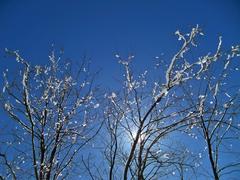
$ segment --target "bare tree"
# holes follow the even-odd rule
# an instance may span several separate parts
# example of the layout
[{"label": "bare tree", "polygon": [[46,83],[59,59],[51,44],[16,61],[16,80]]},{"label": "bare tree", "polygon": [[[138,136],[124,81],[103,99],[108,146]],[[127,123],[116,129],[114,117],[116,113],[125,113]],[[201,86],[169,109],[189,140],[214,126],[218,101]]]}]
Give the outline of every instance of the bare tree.
[{"label": "bare tree", "polygon": [[16,141],[11,141],[0,155],[4,162],[5,167],[10,177],[14,179],[21,178],[30,178],[34,177],[38,180],[49,179],[64,179],[73,173],[70,170],[75,162],[81,150],[89,141],[95,137],[101,125],[98,116],[97,111],[99,104],[95,94],[97,88],[93,87],[94,74],[91,75],[88,71],[88,62],[84,61],[77,68],[72,66],[71,63],[63,62],[60,59],[62,55],[56,56],[54,50],[49,57],[50,63],[45,66],[38,65],[33,66],[19,55],[18,51],[11,51],[7,50],[7,53],[14,56],[21,70],[17,72],[17,77],[8,76],[8,69],[4,74],[4,82],[3,93],[1,99],[4,109],[9,117],[15,121],[16,127],[11,135]]},{"label": "bare tree", "polygon": [[[237,75],[239,63],[237,61],[236,57],[239,56],[239,46],[232,46],[232,48],[225,53],[222,51],[219,55],[222,61],[218,64],[212,65],[208,72],[203,77],[199,84],[196,81],[197,88],[192,88],[185,91],[189,96],[187,99],[190,104],[196,104],[195,110],[198,111],[197,115],[190,129],[201,137],[203,137],[198,140],[203,139],[205,143],[205,149],[211,169],[210,174],[215,180],[219,180],[222,177],[230,177],[226,175],[230,175],[240,171],[239,154],[240,152],[237,147],[233,147],[234,145],[239,144],[239,139],[240,131],[238,119],[240,107],[239,101],[240,99],[239,84],[235,83],[232,85],[231,81],[234,81],[234,76]],[[195,96],[191,96],[189,91],[195,92]]]},{"label": "bare tree", "polygon": [[[124,72],[120,89],[107,92],[104,96],[105,101],[98,102],[95,89],[92,85],[93,76],[88,73],[85,61],[78,69],[72,68],[69,64],[60,62],[53,51],[49,58],[51,63],[46,66],[32,66],[19,55],[17,51],[8,52],[16,57],[17,61],[22,68],[18,77],[14,79],[4,72],[4,85],[1,99],[3,106],[9,117],[14,120],[16,124],[9,137],[2,138],[7,142],[4,147],[0,147],[0,166],[5,168],[0,178],[17,178],[21,174],[25,174],[25,178],[48,179],[64,179],[73,177],[75,172],[83,168],[82,178],[87,179],[83,174],[87,174],[90,179],[125,179],[137,179],[141,180],[165,178],[182,179],[192,179],[207,175],[218,180],[239,171],[238,151],[231,144],[239,144],[239,123],[237,119],[239,115],[239,86],[232,87],[224,83],[231,82],[230,73],[235,73],[239,64],[235,59],[240,55],[240,46],[233,46],[230,51],[223,52],[221,36],[213,53],[208,53],[201,56],[193,57],[192,53],[197,51],[198,38],[203,35],[202,31],[197,25],[188,33],[184,34],[176,30],[175,34],[180,42],[180,47],[169,61],[161,61],[150,71],[137,74],[134,69],[133,54],[124,59],[117,53],[116,57]],[[97,135],[94,148],[86,145]],[[103,112],[104,127],[99,119],[99,112]],[[86,151],[81,154],[82,147],[86,147]],[[155,80],[153,71],[158,72]],[[193,146],[197,144],[197,151]],[[10,153],[15,155],[9,156]]]},{"label": "bare tree", "polygon": [[[222,40],[220,36],[215,53],[202,56],[191,60],[187,54],[192,48],[197,46],[196,41],[198,35],[204,35],[197,25],[189,34],[183,34],[178,31],[175,33],[182,44],[180,49],[172,58],[164,71],[159,75],[165,78],[158,78],[158,80],[151,83],[147,75],[147,71],[137,77],[134,73],[131,62],[134,56],[129,56],[126,60],[116,54],[118,61],[124,68],[124,79],[121,91],[108,94],[109,103],[108,107],[105,111],[106,126],[109,133],[109,142],[106,147],[105,154],[109,167],[109,179],[115,179],[118,177],[125,180],[130,179],[154,179],[165,176],[167,177],[174,175],[178,172],[181,179],[184,179],[184,172],[186,168],[193,169],[198,165],[197,161],[190,161],[186,159],[194,159],[190,152],[188,158],[184,155],[184,151],[188,152],[188,147],[185,148],[171,145],[171,138],[176,137],[181,137],[181,134],[194,124],[200,112],[196,106],[200,107],[197,99],[191,103],[186,103],[187,94],[182,87],[186,85],[192,84],[202,79],[209,71],[210,67],[221,62],[222,54],[221,50]],[[239,49],[236,49],[234,57],[239,54]],[[164,67],[163,63],[159,66]],[[206,121],[210,122],[210,118]],[[191,172],[195,173],[195,169]]]}]

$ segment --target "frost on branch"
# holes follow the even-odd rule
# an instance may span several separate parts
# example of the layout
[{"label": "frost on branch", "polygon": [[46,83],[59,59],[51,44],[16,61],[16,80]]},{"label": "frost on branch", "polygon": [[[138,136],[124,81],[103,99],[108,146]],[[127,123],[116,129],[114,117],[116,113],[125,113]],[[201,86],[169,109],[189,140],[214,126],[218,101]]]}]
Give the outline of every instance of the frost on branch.
[{"label": "frost on branch", "polygon": [[[29,173],[36,178],[43,179],[49,179],[56,178],[61,175],[66,176],[71,166],[75,161],[75,157],[80,151],[83,146],[95,136],[98,131],[100,121],[94,121],[97,117],[97,110],[99,107],[99,103],[96,97],[96,89],[93,88],[93,76],[87,71],[88,67],[88,62],[84,61],[78,66],[73,67],[70,63],[66,63],[61,60],[61,55],[57,56],[53,50],[49,57],[49,63],[46,65],[37,65],[33,66],[27,61],[21,57],[18,51],[12,51],[6,50],[8,54],[15,57],[19,67],[19,76],[12,78],[8,78],[8,71],[4,72],[4,83],[2,99],[3,107],[11,119],[16,122],[16,126],[22,133],[15,135],[22,138],[22,142],[25,146],[27,154],[23,154],[16,150],[16,154],[25,159],[24,161],[32,164],[33,170]],[[18,174],[24,171],[24,164],[18,161]]]},{"label": "frost on branch", "polygon": [[[160,61],[155,68],[158,73],[157,78],[148,72],[153,73],[153,70],[145,72],[139,75],[135,72],[135,68],[133,62],[133,55],[123,59],[119,54],[115,56],[124,69],[123,80],[123,85],[114,93],[106,93],[109,102],[105,110],[106,127],[109,136],[104,142],[108,142],[103,156],[107,158],[110,179],[115,179],[122,176],[126,180],[130,178],[135,179],[143,179],[175,176],[178,175],[183,177],[186,172],[185,169],[192,169],[194,175],[194,171],[202,168],[202,159],[206,150],[201,149],[197,152],[193,152],[191,147],[186,147],[189,142],[184,142],[181,138],[185,139],[185,135],[191,138],[191,141],[201,141],[202,137],[206,138],[211,132],[216,139],[212,140],[221,142],[216,135],[222,131],[221,127],[227,127],[232,126],[233,121],[225,122],[237,111],[228,111],[233,107],[237,107],[233,101],[232,97],[232,93],[227,92],[227,88],[223,88],[225,85],[223,80],[229,76],[227,73],[232,67],[233,58],[239,53],[238,46],[234,47],[228,52],[225,53],[222,48],[222,37],[219,37],[218,42],[213,53],[206,53],[197,58],[189,55],[190,50],[198,47],[198,37],[203,35],[202,30],[197,26],[192,29],[190,33],[185,34],[179,31],[175,33],[181,44],[180,48],[172,57],[169,61]],[[230,96],[220,100],[226,92]],[[229,127],[222,130],[228,133]],[[229,116],[223,112],[231,112]],[[183,147],[175,146],[183,143]],[[186,153],[183,153],[182,149],[186,149]],[[118,169],[123,169],[123,172],[119,172]],[[203,143],[208,142],[204,138]],[[204,132],[200,136],[199,132]],[[159,169],[153,167],[160,167]]]},{"label": "frost on branch", "polygon": [[[179,50],[168,59],[156,56],[159,61],[155,67],[138,74],[133,60],[139,63],[132,54],[123,59],[119,54],[114,55],[123,69],[122,84],[117,88],[104,93],[104,100],[99,101],[96,91],[92,85],[92,77],[88,72],[87,64],[83,63],[77,70],[68,63],[62,63],[59,56],[53,52],[49,56],[49,64],[44,66],[39,65],[33,66],[19,55],[17,51],[10,52],[16,59],[21,70],[14,82],[8,74],[8,69],[3,73],[4,81],[2,104],[9,116],[19,125],[14,129],[15,139],[6,141],[7,147],[14,149],[17,157],[12,160],[12,176],[25,174],[26,164],[31,164],[32,169],[29,176],[41,179],[58,179],[71,178],[71,168],[77,169],[83,167],[93,180],[96,174],[101,179],[157,179],[161,178],[190,179],[194,176],[202,176],[202,168],[209,175],[202,178],[217,179],[239,169],[239,162],[235,155],[239,141],[240,124],[238,119],[240,111],[239,100],[239,85],[235,86],[234,79],[239,71],[239,46],[233,46],[225,51],[222,47],[222,37],[218,38],[218,43],[212,52],[208,52],[196,57],[193,50],[198,50],[198,38],[204,34],[197,25],[189,33],[185,34],[179,31],[175,33],[180,43]],[[91,161],[90,156],[86,157],[82,156],[82,164],[79,165],[79,153],[82,147],[86,147],[86,151],[89,152],[98,145],[96,159]],[[88,147],[89,141],[98,133],[99,111],[104,119],[104,126],[97,141]],[[5,162],[4,167],[8,165],[9,160],[0,146],[0,156]]]}]

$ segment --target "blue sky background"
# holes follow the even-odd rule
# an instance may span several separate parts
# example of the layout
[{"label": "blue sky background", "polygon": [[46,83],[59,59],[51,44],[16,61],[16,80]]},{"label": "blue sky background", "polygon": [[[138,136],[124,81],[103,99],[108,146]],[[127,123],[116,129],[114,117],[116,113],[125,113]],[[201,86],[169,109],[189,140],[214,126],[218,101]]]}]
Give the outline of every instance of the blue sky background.
[{"label": "blue sky background", "polygon": [[199,1],[189,0],[170,0],[166,1],[160,0],[134,0],[130,1],[124,0],[103,0],[99,1],[87,0],[60,0],[54,1],[44,0],[40,1],[32,0],[0,0],[0,51],[1,53],[0,70],[12,65],[13,63],[4,58],[4,48],[8,48],[13,50],[18,49],[23,56],[33,63],[45,63],[52,43],[54,43],[56,48],[64,48],[65,52],[65,57],[78,61],[84,54],[91,58],[95,68],[102,68],[102,77],[110,83],[105,85],[110,87],[119,72],[119,67],[113,55],[117,52],[124,56],[133,53],[136,57],[136,69],[147,66],[154,61],[154,57],[164,52],[168,58],[174,53],[178,46],[174,32],[178,29],[187,32],[194,26],[198,24],[202,27],[206,35],[203,39],[201,50],[204,52],[215,49],[219,34],[223,36],[224,47],[227,47],[232,44],[236,44],[240,39],[240,2],[237,0],[203,0]]},{"label": "blue sky background", "polygon": [[100,80],[104,82],[103,87],[110,87],[115,86],[116,80],[120,74],[120,68],[113,54],[118,53],[125,57],[132,52],[136,57],[134,69],[137,71],[146,67],[150,67],[155,60],[154,56],[160,56],[162,52],[166,61],[176,51],[179,46],[174,32],[179,29],[180,31],[189,32],[194,25],[199,24],[206,34],[200,42],[200,52],[215,51],[218,40],[218,36],[223,36],[223,47],[228,48],[231,44],[236,44],[240,42],[240,0],[203,0],[199,1],[193,0],[113,0],[44,0],[39,1],[35,0],[0,0],[0,72],[7,68],[13,71],[16,67],[16,63],[5,57],[4,48],[8,48],[14,50],[20,50],[20,53],[29,61],[34,64],[45,64],[48,60],[48,55],[51,48],[51,44],[54,43],[57,50],[63,48],[65,52],[65,58],[69,58],[75,61],[79,61],[85,54],[92,59],[93,68],[98,69],[102,69]]}]

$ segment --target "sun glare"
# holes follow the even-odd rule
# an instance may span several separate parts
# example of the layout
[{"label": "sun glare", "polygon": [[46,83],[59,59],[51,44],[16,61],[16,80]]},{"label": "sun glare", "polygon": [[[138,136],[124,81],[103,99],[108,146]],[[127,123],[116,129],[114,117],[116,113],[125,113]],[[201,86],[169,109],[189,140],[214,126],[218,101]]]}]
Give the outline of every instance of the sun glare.
[{"label": "sun glare", "polygon": [[[131,144],[136,138],[138,131],[138,129],[134,128],[131,130],[132,131],[128,133],[128,142],[129,140]],[[140,138],[139,136],[138,143],[139,143],[143,140],[145,139],[146,135],[145,133],[141,133]]]}]

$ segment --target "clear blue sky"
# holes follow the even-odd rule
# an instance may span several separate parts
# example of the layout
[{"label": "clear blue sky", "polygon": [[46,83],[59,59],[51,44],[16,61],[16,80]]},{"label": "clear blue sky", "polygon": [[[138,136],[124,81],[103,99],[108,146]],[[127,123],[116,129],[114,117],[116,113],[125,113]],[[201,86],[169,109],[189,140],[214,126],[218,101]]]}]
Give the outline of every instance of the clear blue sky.
[{"label": "clear blue sky", "polygon": [[125,56],[132,52],[136,57],[136,70],[141,69],[154,61],[154,57],[164,52],[168,58],[174,53],[178,46],[174,32],[178,29],[188,32],[194,26],[198,24],[202,27],[206,35],[200,45],[201,51],[206,52],[213,49],[215,50],[219,35],[223,36],[223,44],[225,48],[240,42],[240,0],[123,0],[30,0],[0,0],[0,74],[5,68],[13,69],[16,67],[13,62],[4,57],[4,48],[8,48],[14,50],[18,49],[22,55],[32,63],[44,63],[48,61],[48,54],[53,42],[56,48],[64,48],[66,58],[70,58],[77,61],[84,55],[91,57],[94,68],[102,68],[101,79],[105,81],[104,87],[111,87],[114,83],[114,78],[120,75],[120,68],[114,57],[115,52]]},{"label": "clear blue sky", "polygon": [[153,57],[163,53],[170,55],[176,48],[176,39],[173,33],[178,29],[185,31],[189,31],[194,25],[199,24],[204,30],[206,35],[204,45],[200,47],[207,52],[209,48],[215,48],[218,36],[222,34],[225,47],[231,44],[236,44],[240,39],[240,2],[237,0],[203,0],[199,1],[189,0],[120,0],[51,0],[43,0],[39,1],[33,0],[0,0],[0,51],[1,53],[0,70],[10,65],[9,61],[4,60],[3,48],[18,49],[30,61],[34,63],[44,63],[47,59],[47,55],[53,42],[56,48],[64,48],[65,52],[65,57],[78,60],[84,55],[91,57],[95,67],[102,68],[102,76],[110,81],[117,76],[115,72],[118,72],[119,67],[114,58],[114,53],[118,52],[124,56],[133,53],[136,55],[137,68],[146,65],[153,61]]}]

